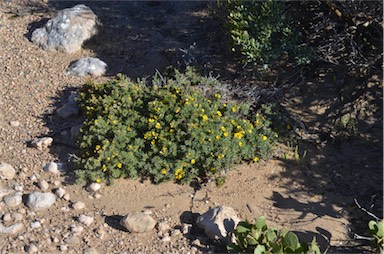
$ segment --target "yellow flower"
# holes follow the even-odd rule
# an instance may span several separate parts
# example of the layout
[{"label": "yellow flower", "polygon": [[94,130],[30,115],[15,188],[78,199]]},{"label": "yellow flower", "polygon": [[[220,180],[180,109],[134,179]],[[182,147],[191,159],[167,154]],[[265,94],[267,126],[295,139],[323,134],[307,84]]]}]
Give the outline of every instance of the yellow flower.
[{"label": "yellow flower", "polygon": [[174,129],[170,129],[169,133],[170,131],[170,133],[174,133]]},{"label": "yellow flower", "polygon": [[234,126],[236,123],[237,122],[233,119],[232,118],[231,122]]},{"label": "yellow flower", "polygon": [[222,115],[223,114],[219,111],[217,111],[217,114],[220,118]]},{"label": "yellow flower", "polygon": [[286,126],[286,127],[288,130],[292,128],[291,127],[288,123]]},{"label": "yellow flower", "polygon": [[239,147],[242,147],[243,145],[243,143],[241,141],[238,143]]},{"label": "yellow flower", "polygon": [[151,143],[153,145],[155,145],[156,141],[154,140],[152,140]]},{"label": "yellow flower", "polygon": [[203,115],[202,117],[203,121],[207,121],[208,119],[207,115]]},{"label": "yellow flower", "polygon": [[164,176],[167,172],[167,170],[166,169],[162,169],[161,172]]},{"label": "yellow flower", "polygon": [[184,175],[184,170],[180,168],[176,170],[175,173],[175,178],[178,180],[182,179]]},{"label": "yellow flower", "polygon": [[218,157],[218,159],[221,159],[225,156],[223,154],[219,154]]},{"label": "yellow flower", "polygon": [[153,123],[155,120],[150,118],[151,119],[148,119],[149,124],[150,123]]},{"label": "yellow flower", "polygon": [[260,125],[262,123],[258,120],[256,120],[255,124],[258,125]]},{"label": "yellow flower", "polygon": [[225,132],[223,133],[224,137],[226,137],[230,134],[227,132]]},{"label": "yellow flower", "polygon": [[211,171],[216,171],[216,168],[215,167],[211,167],[210,170]]},{"label": "yellow flower", "polygon": [[237,110],[236,107],[232,107],[232,111],[234,114]]},{"label": "yellow flower", "polygon": [[253,160],[254,162],[258,162],[259,160],[259,158],[258,157],[254,157]]},{"label": "yellow flower", "polygon": [[95,149],[96,151],[100,150],[101,146],[100,145],[96,145]]},{"label": "yellow flower", "polygon": [[111,158],[109,157],[107,157],[107,161],[110,161]]},{"label": "yellow flower", "polygon": [[180,108],[177,108],[175,111],[175,113],[179,113],[180,112]]},{"label": "yellow flower", "polygon": [[185,105],[190,105],[190,103],[191,102],[187,101],[186,100]]},{"label": "yellow flower", "polygon": [[221,126],[221,130],[224,131],[227,129],[223,126]]},{"label": "yellow flower", "polygon": [[241,139],[243,136],[244,135],[240,132],[238,132],[234,134],[234,137],[238,139]]},{"label": "yellow flower", "polygon": [[113,123],[115,126],[117,124],[117,120],[113,120],[112,124]]},{"label": "yellow flower", "polygon": [[252,129],[250,129],[247,131],[251,134],[252,133]]},{"label": "yellow flower", "polygon": [[122,168],[122,164],[120,163],[118,163],[117,166],[118,168]]},{"label": "yellow flower", "polygon": [[97,183],[100,183],[101,181],[100,177],[99,179],[98,177],[96,180]]},{"label": "yellow flower", "polygon": [[267,139],[267,136],[263,136],[262,139],[264,141],[268,140]]},{"label": "yellow flower", "polygon": [[219,134],[218,136],[217,134],[216,139],[219,140],[220,138]]},{"label": "yellow flower", "polygon": [[103,164],[102,169],[103,172],[105,172],[107,168],[105,164]]},{"label": "yellow flower", "polygon": [[161,128],[161,124],[157,122],[155,126],[156,129],[160,129]]},{"label": "yellow flower", "polygon": [[201,112],[204,113],[205,111],[205,109],[201,109]]},{"label": "yellow flower", "polygon": [[222,98],[221,97],[221,96],[222,95],[218,94],[213,95],[218,99]]},{"label": "yellow flower", "polygon": [[191,162],[191,164],[195,164],[196,163],[195,159],[192,159]]}]

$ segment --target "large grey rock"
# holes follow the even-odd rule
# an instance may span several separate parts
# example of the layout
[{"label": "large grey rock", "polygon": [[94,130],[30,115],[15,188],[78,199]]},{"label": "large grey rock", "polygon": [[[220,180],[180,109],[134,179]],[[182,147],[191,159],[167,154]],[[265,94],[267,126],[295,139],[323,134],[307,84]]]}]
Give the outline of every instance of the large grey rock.
[{"label": "large grey rock", "polygon": [[234,229],[240,221],[236,213],[233,208],[226,206],[218,206],[220,207],[213,208],[209,210],[205,213],[199,216],[196,225],[203,229],[209,238],[213,240],[219,240],[225,243],[229,243],[231,240],[231,236]]},{"label": "large grey rock", "polygon": [[100,31],[101,24],[98,18],[90,8],[82,4],[75,5],[76,6],[59,11],[55,17],[51,19],[41,28],[36,29],[32,34],[31,40],[37,45],[48,51],[58,51],[68,53],[72,53],[80,50],[84,42],[90,39]]},{"label": "large grey rock", "polygon": [[71,75],[80,76],[90,75],[95,76],[101,76],[105,74],[107,65],[106,63],[97,58],[89,57],[84,57],[73,63],[67,68],[67,74]]},{"label": "large grey rock", "polygon": [[149,231],[153,229],[156,225],[156,221],[149,215],[145,213],[141,212],[133,212],[131,213],[130,213],[126,216],[120,221],[120,224],[130,232],[135,233],[140,233]]},{"label": "large grey rock", "polygon": [[49,193],[33,192],[28,197],[27,202],[26,200],[26,205],[30,208],[35,210],[39,210],[46,209],[53,205],[56,201],[56,197],[53,193]]},{"label": "large grey rock", "polygon": [[0,179],[13,179],[15,177],[16,173],[16,172],[12,165],[11,165],[7,163],[2,162],[1,164],[0,162]]}]

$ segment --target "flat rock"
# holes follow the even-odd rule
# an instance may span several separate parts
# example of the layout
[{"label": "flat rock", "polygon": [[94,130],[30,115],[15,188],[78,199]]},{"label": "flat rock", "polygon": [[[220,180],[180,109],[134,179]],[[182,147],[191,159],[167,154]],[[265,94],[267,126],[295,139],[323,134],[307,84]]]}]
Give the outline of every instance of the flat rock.
[{"label": "flat rock", "polygon": [[16,173],[16,172],[12,165],[11,165],[7,163],[1,162],[0,165],[0,179],[13,179],[15,177]]},{"label": "flat rock", "polygon": [[11,194],[4,197],[3,199],[5,204],[9,207],[15,207],[21,204],[22,202],[22,193],[18,192]]},{"label": "flat rock", "polygon": [[46,149],[52,144],[53,140],[53,138],[49,137],[44,137],[42,138],[38,138],[34,139],[31,143],[31,146],[37,148],[38,150],[42,150]]},{"label": "flat rock", "polygon": [[229,243],[231,240],[232,232],[237,225],[240,221],[236,213],[233,208],[226,206],[219,206],[209,210],[205,213],[199,216],[196,223],[199,227],[203,229],[209,238],[213,240],[219,240],[225,243]]},{"label": "flat rock", "polygon": [[120,221],[120,224],[130,232],[135,233],[140,233],[149,231],[153,229],[156,225],[156,221],[149,215],[142,212],[134,212],[130,213],[126,216]]},{"label": "flat rock", "polygon": [[72,205],[72,208],[75,210],[80,210],[85,208],[85,203],[84,203],[80,201],[76,201],[78,202],[74,202]]},{"label": "flat rock", "polygon": [[44,26],[33,31],[31,41],[45,50],[50,51],[58,51],[66,53],[72,53],[80,50],[83,44],[95,35],[99,33],[101,26],[101,24],[98,18],[90,8],[82,4],[75,5],[77,6],[59,11],[56,16],[48,21]]},{"label": "flat rock", "polygon": [[97,76],[101,76],[105,74],[106,70],[107,64],[101,60],[97,58],[91,57],[84,57],[70,64],[70,65],[67,69],[67,74],[69,75],[82,76],[88,75]]},{"label": "flat rock", "polygon": [[3,226],[5,225],[0,224],[0,234],[9,234],[11,235],[16,234],[23,230],[24,229],[24,225],[21,223],[17,223],[7,227]]},{"label": "flat rock", "polygon": [[82,214],[82,216],[81,214],[78,218],[78,221],[85,225],[85,226],[89,226],[93,223],[94,219],[93,217]]},{"label": "flat rock", "polygon": [[26,204],[29,208],[36,210],[39,210],[46,209],[53,205],[56,201],[56,196],[52,193],[48,193],[34,192],[30,194],[27,199]]}]

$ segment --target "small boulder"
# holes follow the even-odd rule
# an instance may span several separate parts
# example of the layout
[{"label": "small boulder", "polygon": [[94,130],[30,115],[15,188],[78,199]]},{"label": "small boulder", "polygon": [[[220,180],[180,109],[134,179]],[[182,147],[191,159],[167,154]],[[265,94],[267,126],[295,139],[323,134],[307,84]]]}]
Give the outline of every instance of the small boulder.
[{"label": "small boulder", "polygon": [[18,233],[24,229],[24,225],[21,223],[17,223],[7,227],[3,226],[5,225],[0,224],[0,234],[6,234],[13,235]]},{"label": "small boulder", "polygon": [[101,185],[98,183],[93,183],[89,185],[86,189],[88,192],[95,192],[101,189]]},{"label": "small boulder", "polygon": [[31,143],[31,146],[37,148],[38,150],[42,150],[46,149],[52,144],[53,140],[53,138],[49,137],[44,137],[42,138],[38,138],[34,139]]},{"label": "small boulder", "polygon": [[101,26],[101,24],[98,18],[90,8],[82,4],[75,5],[77,6],[59,11],[56,16],[48,21],[44,26],[33,31],[31,41],[45,50],[50,51],[58,51],[66,53],[72,53],[80,50],[83,44],[95,35],[99,33]]},{"label": "small boulder", "polygon": [[0,179],[13,179],[15,177],[16,173],[16,172],[12,165],[11,165],[7,163],[1,162],[0,165]]},{"label": "small boulder", "polygon": [[72,208],[75,210],[80,210],[85,208],[85,203],[84,203],[80,201],[76,201],[78,202],[74,202],[72,205]]},{"label": "small boulder", "polygon": [[196,223],[199,227],[203,229],[209,238],[213,240],[219,240],[225,243],[231,242],[231,236],[233,231],[237,225],[240,221],[236,213],[233,208],[226,206],[218,206],[220,207],[213,208],[209,210],[205,213],[199,216]]},{"label": "small boulder", "polygon": [[44,171],[45,171],[52,174],[56,175],[60,173],[58,165],[56,162],[48,162],[50,163],[46,163],[44,167]]},{"label": "small boulder", "polygon": [[80,59],[75,62],[71,63],[69,67],[67,69],[67,74],[69,75],[82,76],[88,75],[97,76],[101,76],[105,74],[106,70],[107,64],[101,60],[97,58],[90,57],[86,57]]},{"label": "small boulder", "polygon": [[153,229],[156,225],[156,221],[149,215],[142,212],[134,212],[130,213],[126,216],[120,221],[120,224],[130,232],[135,233],[140,233],[149,231]]},{"label": "small boulder", "polygon": [[48,193],[34,192],[30,194],[27,199],[26,204],[29,208],[36,210],[39,210],[46,209],[53,205],[56,201],[56,196],[52,193]]},{"label": "small boulder", "polygon": [[81,214],[78,218],[78,221],[85,225],[85,226],[89,226],[93,223],[94,219],[93,217],[82,214],[82,216]]}]

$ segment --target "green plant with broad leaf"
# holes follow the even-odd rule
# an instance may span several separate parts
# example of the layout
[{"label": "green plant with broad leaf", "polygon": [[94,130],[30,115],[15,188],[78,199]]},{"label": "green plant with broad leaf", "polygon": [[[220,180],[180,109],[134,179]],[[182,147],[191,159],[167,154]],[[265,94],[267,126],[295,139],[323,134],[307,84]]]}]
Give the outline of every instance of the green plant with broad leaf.
[{"label": "green plant with broad leaf", "polygon": [[320,254],[321,252],[315,237],[309,245],[301,242],[296,234],[286,229],[280,230],[273,228],[269,228],[266,222],[266,217],[259,217],[252,223],[245,221],[241,221],[235,229],[234,233],[235,239],[235,243],[228,244],[227,247],[228,251],[238,253],[253,253],[258,254],[281,253],[311,253]]},{"label": "green plant with broad leaf", "polygon": [[379,252],[383,252],[384,248],[384,220],[378,221],[371,220],[368,224],[369,230],[370,235],[372,236],[372,240],[371,241],[372,245],[378,253]]}]

